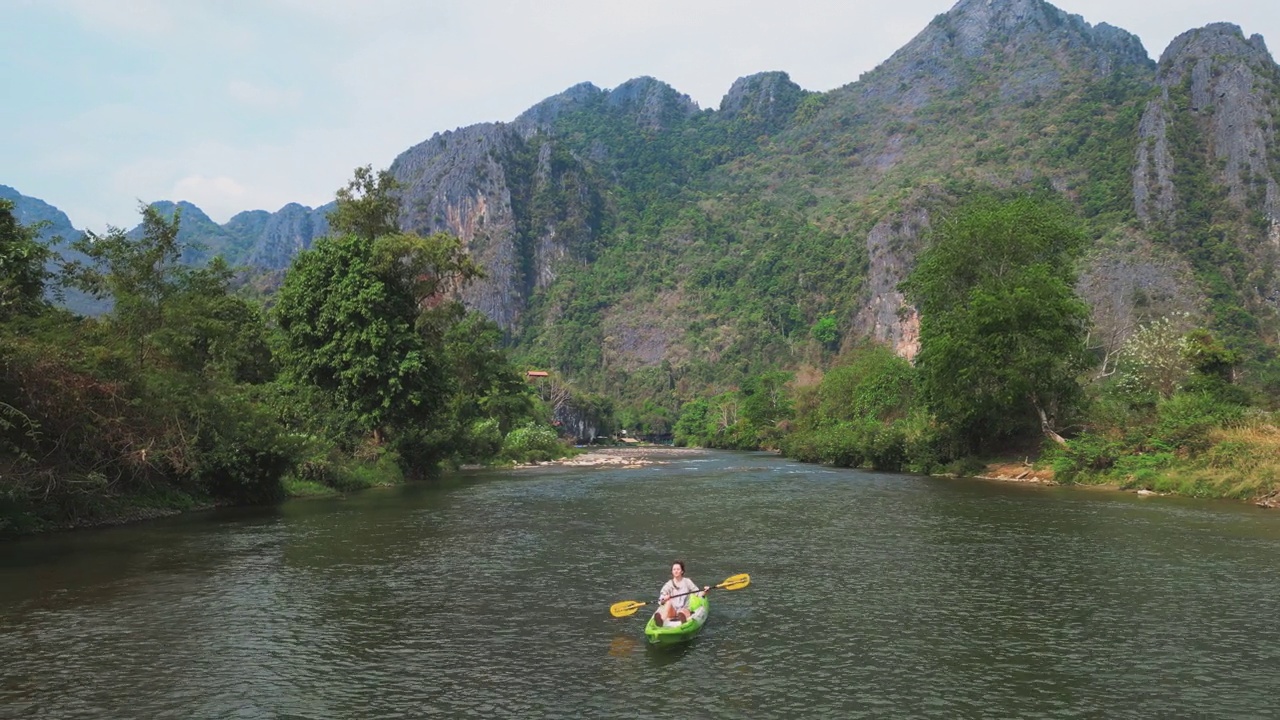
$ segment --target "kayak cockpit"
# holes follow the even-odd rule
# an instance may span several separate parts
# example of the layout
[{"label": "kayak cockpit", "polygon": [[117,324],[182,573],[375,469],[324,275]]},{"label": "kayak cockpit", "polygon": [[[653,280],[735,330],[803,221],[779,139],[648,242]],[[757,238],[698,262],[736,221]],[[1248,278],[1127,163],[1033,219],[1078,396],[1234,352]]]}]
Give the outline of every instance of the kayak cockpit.
[{"label": "kayak cockpit", "polygon": [[705,598],[695,594],[691,597],[690,602],[691,617],[686,622],[668,621],[660,626],[651,616],[645,628],[645,634],[651,644],[667,644],[687,641],[698,634],[707,621],[709,614],[709,604]]}]

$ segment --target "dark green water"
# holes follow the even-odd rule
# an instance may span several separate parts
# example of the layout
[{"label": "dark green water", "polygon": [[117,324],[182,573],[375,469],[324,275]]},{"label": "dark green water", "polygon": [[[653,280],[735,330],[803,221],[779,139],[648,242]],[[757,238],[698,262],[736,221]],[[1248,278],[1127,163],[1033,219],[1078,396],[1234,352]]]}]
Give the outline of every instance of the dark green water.
[{"label": "dark green water", "polygon": [[[374,491],[343,500],[294,502],[274,511],[229,512],[0,544],[0,718],[810,717],[1275,718],[1280,660],[1280,515],[1236,504],[875,474],[800,465],[762,454],[692,453],[643,470],[559,468],[465,475],[443,486]],[[618,599],[652,600],[676,556],[687,559],[691,578],[706,585],[748,571],[751,587],[712,595],[711,622],[695,643],[666,651],[643,644],[643,614],[614,620],[606,608]]]}]

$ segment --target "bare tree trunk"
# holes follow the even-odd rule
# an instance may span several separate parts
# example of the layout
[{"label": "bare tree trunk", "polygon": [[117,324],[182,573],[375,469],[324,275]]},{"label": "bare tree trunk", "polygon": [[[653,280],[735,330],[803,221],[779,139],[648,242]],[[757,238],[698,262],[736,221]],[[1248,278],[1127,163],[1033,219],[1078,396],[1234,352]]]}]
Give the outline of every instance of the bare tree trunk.
[{"label": "bare tree trunk", "polygon": [[1052,424],[1049,417],[1036,400],[1032,397],[1031,401],[1039,417],[1042,431],[1045,436],[1062,446],[1066,446],[1066,440],[1052,428]]}]

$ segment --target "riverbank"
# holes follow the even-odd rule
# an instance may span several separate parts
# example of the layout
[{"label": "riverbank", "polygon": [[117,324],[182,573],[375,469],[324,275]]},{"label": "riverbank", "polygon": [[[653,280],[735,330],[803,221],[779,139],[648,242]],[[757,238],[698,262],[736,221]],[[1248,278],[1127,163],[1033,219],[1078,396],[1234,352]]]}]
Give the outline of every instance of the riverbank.
[{"label": "riverbank", "polygon": [[[1129,492],[1145,496],[1179,496],[1206,499],[1224,499],[1245,500],[1265,508],[1280,509],[1280,487],[1266,484],[1264,479],[1252,478],[1231,482],[1220,472],[1207,474],[1202,463],[1184,462],[1168,466],[1161,474],[1145,473],[1123,477],[1102,473],[1076,474],[1071,482],[1060,482],[1051,463],[1025,458],[1001,458],[986,462],[978,472],[965,476],[989,481],[1085,487],[1118,492]],[[546,466],[639,468],[671,462],[676,459],[710,452],[700,448],[680,448],[665,446],[618,446],[594,448],[582,454],[562,459],[515,466],[519,469]],[[944,474],[939,477],[960,477],[952,474]]]},{"label": "riverbank", "polygon": [[1009,482],[1018,482],[1055,485],[1060,483],[1056,481],[1054,471],[1050,468],[1038,467],[1033,463],[1025,461],[1005,461],[988,463],[982,472],[974,477],[981,479]]},{"label": "riverbank", "polygon": [[676,458],[685,458],[709,452],[700,448],[681,448],[657,445],[627,445],[592,448],[582,454],[550,461],[519,465],[516,468],[527,468],[543,466],[590,467],[606,466],[624,468],[639,468],[657,464],[669,463]]},{"label": "riverbank", "polygon": [[[1047,485],[1069,485],[1149,495],[1245,500],[1265,508],[1280,509],[1280,483],[1256,477],[1258,472],[1280,462],[1280,458],[1271,459],[1272,465],[1251,465],[1252,476],[1232,475],[1243,471],[1215,466],[1213,460],[1170,464],[1159,470],[1119,476],[1113,473],[1074,474],[1072,482],[1060,482],[1050,462],[1037,462],[1027,458],[1004,458],[987,462],[980,471],[968,477],[999,482],[1028,483]],[[83,507],[73,509],[67,516],[58,518],[40,515],[35,508],[0,507],[0,539],[39,533],[129,524],[218,507],[218,502],[177,492],[86,500]],[[586,452],[560,459],[513,466],[516,470],[551,466],[637,469],[713,453],[705,449],[663,446],[631,445],[589,448]],[[405,483],[403,474],[376,472],[372,466],[349,477],[341,489],[291,474],[283,482],[286,497],[293,499],[333,497],[373,487],[387,487]],[[1222,465],[1222,453],[1218,453],[1218,466]]]},{"label": "riverbank", "polygon": [[174,516],[189,512],[209,510],[226,504],[174,490],[170,491],[109,497],[85,495],[73,506],[59,505],[55,507],[15,503],[0,504],[0,540],[36,534],[125,525]]},{"label": "riverbank", "polygon": [[1249,462],[1224,462],[1220,456],[1196,460],[1170,460],[1157,469],[1143,469],[1122,473],[1078,473],[1068,482],[1060,482],[1052,468],[1043,462],[1024,461],[993,461],[972,477],[1000,482],[1047,484],[1051,486],[1070,486],[1136,493],[1141,496],[1195,497],[1204,500],[1230,500],[1243,501],[1272,510],[1280,510],[1280,475],[1276,474],[1274,466],[1278,460],[1272,458],[1270,466]]}]

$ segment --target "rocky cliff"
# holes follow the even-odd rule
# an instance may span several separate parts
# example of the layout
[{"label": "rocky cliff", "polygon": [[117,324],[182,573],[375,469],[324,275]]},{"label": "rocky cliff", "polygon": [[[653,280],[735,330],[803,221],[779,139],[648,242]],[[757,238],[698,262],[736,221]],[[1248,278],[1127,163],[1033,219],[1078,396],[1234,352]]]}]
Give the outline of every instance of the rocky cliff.
[{"label": "rocky cliff", "polygon": [[[808,330],[820,318],[834,318],[844,347],[870,337],[912,354],[917,320],[897,290],[938,217],[965,195],[984,188],[1056,192],[1075,205],[1096,240],[1079,287],[1093,308],[1103,354],[1139,322],[1171,311],[1198,314],[1228,328],[1234,339],[1275,343],[1280,314],[1280,188],[1276,126],[1280,111],[1280,72],[1260,37],[1246,38],[1234,25],[1212,25],[1180,35],[1154,63],[1135,36],[1105,23],[1090,24],[1041,0],[961,0],[875,69],[848,85],[826,93],[805,92],[783,72],[758,73],[735,81],[715,110],[702,110],[686,96],[654,78],[637,78],[610,90],[584,82],[546,99],[514,119],[439,133],[397,156],[390,170],[404,184],[401,223],[407,230],[455,233],[488,274],[465,292],[464,300],[505,327],[520,353],[612,392],[654,395],[703,384],[726,384],[762,368],[822,361]],[[324,211],[291,205],[275,213],[244,212],[222,227],[203,222],[195,209],[183,209],[194,235],[256,267],[278,270],[325,229]]]},{"label": "rocky cliff", "polygon": [[[402,227],[421,233],[448,232],[462,239],[473,258],[485,268],[486,275],[463,292],[464,301],[510,331],[515,328],[532,292],[553,283],[559,263],[571,260],[586,261],[598,232],[602,198],[579,159],[540,135],[535,127],[520,123],[480,125],[438,135],[398,156],[390,170],[403,185]],[[553,117],[559,110],[545,108]]]},{"label": "rocky cliff", "polygon": [[590,263],[606,214],[605,189],[622,170],[609,164],[619,149],[601,138],[578,147],[559,141],[558,132],[586,114],[605,119],[629,132],[661,133],[699,112],[695,102],[653,78],[637,78],[606,92],[588,83],[579,84],[532,107],[512,123],[483,124],[439,134],[397,156],[390,170],[404,186],[401,223],[407,229],[422,233],[449,232],[463,240],[473,257],[485,267],[487,276],[464,291],[464,300],[510,331],[514,331],[534,292],[548,288],[564,263]]},{"label": "rocky cliff", "polygon": [[1280,75],[1260,35],[1246,39],[1238,26],[1220,23],[1178,35],[1162,55],[1156,80],[1160,95],[1148,104],[1139,133],[1142,141],[1134,173],[1136,212],[1146,223],[1178,224],[1174,176],[1177,164],[1170,138],[1175,122],[1182,125],[1179,151],[1185,164],[1208,163],[1213,182],[1226,189],[1227,198],[1238,212],[1262,212],[1272,224],[1280,221],[1280,192],[1276,180],[1276,118],[1280,105]]},{"label": "rocky cliff", "polygon": [[[1215,291],[1233,293],[1243,305],[1270,315],[1280,309],[1280,187],[1280,145],[1275,134],[1280,116],[1280,71],[1259,35],[1246,38],[1239,27],[1223,22],[1187,32],[1175,38],[1160,58],[1155,95],[1147,104],[1139,128],[1139,143],[1133,173],[1134,211],[1149,233],[1183,252],[1210,282],[1220,279],[1223,286]],[[1262,318],[1262,327],[1275,327],[1269,318]]]}]

